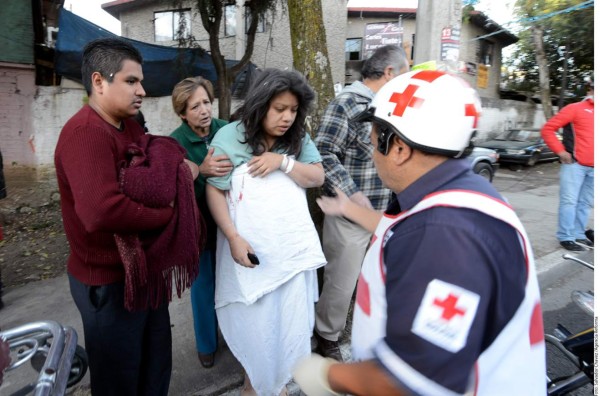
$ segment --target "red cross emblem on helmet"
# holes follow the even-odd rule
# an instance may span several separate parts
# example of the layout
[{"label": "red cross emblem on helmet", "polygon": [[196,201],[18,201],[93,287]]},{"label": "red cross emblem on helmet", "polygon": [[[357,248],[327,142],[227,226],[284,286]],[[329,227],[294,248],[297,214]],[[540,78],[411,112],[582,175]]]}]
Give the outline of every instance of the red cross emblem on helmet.
[{"label": "red cross emblem on helmet", "polygon": [[421,70],[403,74],[387,82],[378,92],[372,102],[373,117],[393,127],[398,135],[407,143],[426,151],[460,158],[469,145],[474,133],[481,107],[480,101],[476,92],[469,84],[460,78],[445,72],[434,70]]},{"label": "red cross emblem on helmet", "polygon": [[[410,84],[401,92],[393,92],[389,100],[391,102],[397,104],[392,114],[399,117],[402,117],[407,107],[419,108],[425,100],[415,95],[421,85]],[[419,72],[412,77],[414,79],[425,81],[430,83],[442,76],[446,75],[445,73],[429,70]],[[476,128],[478,118],[479,114],[476,109],[475,105],[473,103],[469,104],[465,104],[465,116],[474,116],[473,128]]]}]

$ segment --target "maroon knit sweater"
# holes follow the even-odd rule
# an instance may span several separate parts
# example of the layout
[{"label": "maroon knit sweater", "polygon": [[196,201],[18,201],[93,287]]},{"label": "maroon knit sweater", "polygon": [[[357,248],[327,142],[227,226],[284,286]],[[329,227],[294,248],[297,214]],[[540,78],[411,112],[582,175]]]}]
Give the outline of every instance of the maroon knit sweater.
[{"label": "maroon knit sweater", "polygon": [[144,132],[134,119],[123,120],[124,130],[120,131],[105,121],[90,107],[86,105],[66,123],[60,134],[55,153],[55,163],[58,185],[61,197],[61,205],[64,228],[70,247],[67,269],[70,274],[83,283],[89,285],[100,285],[123,281],[125,277],[124,268],[114,238],[114,233],[138,233],[151,230],[159,230],[168,224],[173,212],[172,207],[158,208],[147,207],[130,199],[119,190],[119,165],[126,160],[126,152],[128,145],[136,141]]}]

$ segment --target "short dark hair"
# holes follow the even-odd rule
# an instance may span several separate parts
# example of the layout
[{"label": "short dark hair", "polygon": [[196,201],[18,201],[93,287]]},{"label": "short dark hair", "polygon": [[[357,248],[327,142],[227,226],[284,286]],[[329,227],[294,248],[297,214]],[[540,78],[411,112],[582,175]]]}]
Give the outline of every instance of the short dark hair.
[{"label": "short dark hair", "polygon": [[91,84],[92,86],[91,77],[94,72],[99,72],[109,83],[113,81],[114,75],[121,70],[122,66],[124,60],[132,60],[142,65],[143,59],[139,51],[131,44],[124,40],[116,38],[101,38],[90,42],[84,47],[81,73],[82,71],[82,82],[89,97],[92,93]]},{"label": "short dark hair", "polygon": [[392,66],[397,74],[400,74],[401,70],[404,66],[408,66],[408,61],[405,52],[402,48],[395,45],[387,45],[377,49],[363,64],[361,71],[362,78],[377,79],[383,76],[385,70],[388,66]]},{"label": "short dark hair", "polygon": [[299,156],[302,146],[302,142],[305,136],[304,124],[314,98],[315,94],[305,78],[298,72],[294,70],[283,70],[268,68],[261,71],[256,71],[243,104],[235,113],[245,128],[246,143],[252,148],[253,155],[260,155],[266,151],[264,144],[264,132],[262,124],[263,120],[266,116],[273,98],[281,93],[288,92],[292,93],[298,100],[298,109],[294,123],[283,136],[279,137],[271,149],[280,149],[291,155]]}]

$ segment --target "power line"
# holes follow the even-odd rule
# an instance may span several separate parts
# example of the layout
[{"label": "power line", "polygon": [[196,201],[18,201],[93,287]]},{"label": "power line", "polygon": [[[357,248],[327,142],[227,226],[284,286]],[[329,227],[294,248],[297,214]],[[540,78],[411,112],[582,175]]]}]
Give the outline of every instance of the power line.
[{"label": "power line", "polygon": [[489,37],[506,32],[506,33],[510,33],[506,28],[511,25],[515,25],[525,23],[529,23],[547,19],[559,15],[576,11],[582,10],[594,6],[594,0],[586,0],[586,1],[559,11],[554,11],[549,13],[531,17],[524,18],[504,24],[500,30],[481,36],[468,40],[467,42],[475,41]]}]

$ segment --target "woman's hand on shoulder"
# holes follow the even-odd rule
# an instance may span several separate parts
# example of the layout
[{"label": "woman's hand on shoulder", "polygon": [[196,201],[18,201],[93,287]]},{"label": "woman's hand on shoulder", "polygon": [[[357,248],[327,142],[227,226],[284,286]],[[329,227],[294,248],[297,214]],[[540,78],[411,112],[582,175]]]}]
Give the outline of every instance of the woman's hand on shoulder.
[{"label": "woman's hand on shoulder", "polygon": [[199,166],[200,174],[204,177],[220,177],[228,175],[233,169],[233,164],[230,162],[228,157],[225,154],[214,156],[214,147],[211,147],[203,161]]},{"label": "woman's hand on shoulder", "polygon": [[259,156],[255,156],[248,162],[249,170],[249,174],[253,177],[264,177],[276,170],[280,169],[284,156],[280,154],[269,152],[265,152]]}]

